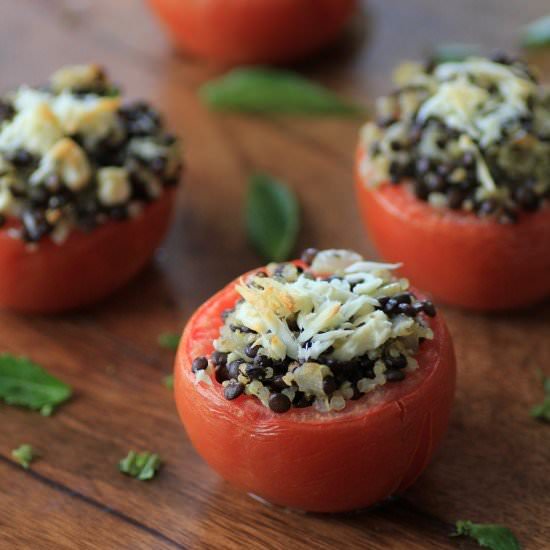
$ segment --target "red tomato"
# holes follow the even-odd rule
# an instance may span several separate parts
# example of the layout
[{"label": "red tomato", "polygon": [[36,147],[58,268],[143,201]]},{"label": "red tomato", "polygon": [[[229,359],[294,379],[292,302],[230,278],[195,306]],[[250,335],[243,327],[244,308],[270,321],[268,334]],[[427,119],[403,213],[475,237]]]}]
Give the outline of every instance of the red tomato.
[{"label": "red tomato", "polygon": [[0,307],[22,312],[53,313],[88,305],[103,298],[124,284],[146,264],[161,241],[167,229],[174,200],[175,190],[169,188],[160,199],[148,205],[140,216],[121,222],[111,221],[87,233],[75,229],[63,244],[57,245],[47,237],[38,243],[36,250],[29,250],[24,242],[9,236],[6,229],[0,230]]},{"label": "red tomato", "polygon": [[228,64],[265,63],[276,63],[294,60],[308,55],[336,38],[356,7],[356,0],[149,0],[150,4],[168,30],[176,46],[199,56]]},{"label": "red tomato", "polygon": [[424,342],[417,357],[420,367],[401,382],[387,385],[356,401],[349,401],[342,412],[320,413],[311,407],[277,414],[262,405],[256,398],[244,395],[233,401],[224,399],[222,386],[215,381],[212,385],[196,384],[191,368],[193,357],[210,355],[222,322],[220,315],[225,309],[234,306],[238,297],[234,281],[202,305],[190,320],[184,332],[175,363],[175,397],[180,416],[193,445],[206,462],[224,478],[237,487],[279,505],[315,512],[338,512],[367,507],[410,486],[424,470],[446,431],[455,387],[455,362],[452,343],[444,322],[439,315],[430,322],[435,335],[434,340]]},{"label": "red tomato", "polygon": [[359,149],[356,166],[356,182],[359,204],[364,223],[380,254],[385,260],[403,262],[402,274],[410,279],[414,285],[430,292],[440,301],[477,310],[499,310],[529,305],[550,295],[550,209],[548,205],[533,213],[523,213],[516,224],[501,224],[489,218],[480,218],[475,214],[447,209],[439,210],[416,198],[407,185],[384,184],[376,188],[368,188],[359,169],[364,153]]}]

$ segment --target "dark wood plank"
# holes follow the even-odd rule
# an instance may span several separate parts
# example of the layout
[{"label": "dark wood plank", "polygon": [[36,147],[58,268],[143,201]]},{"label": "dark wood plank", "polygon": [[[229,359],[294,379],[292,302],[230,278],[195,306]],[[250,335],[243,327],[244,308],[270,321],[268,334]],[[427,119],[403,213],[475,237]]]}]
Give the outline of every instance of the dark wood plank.
[{"label": "dark wood plank", "polygon": [[[303,206],[304,226],[300,245],[355,247],[368,255],[374,253],[361,228],[355,208],[352,181],[353,150],[360,121],[280,119],[214,115],[202,107],[194,94],[198,85],[221,69],[175,55],[144,6],[131,0],[83,2],[64,0],[0,0],[0,63],[3,88],[25,81],[38,82],[60,63],[96,60],[104,63],[133,96],[147,97],[162,106],[171,127],[185,138],[188,168],[172,230],[153,266],[120,293],[86,312],[50,318],[29,318],[0,312],[0,350],[29,355],[75,387],[76,397],[51,419],[0,405],[0,492],[0,530],[13,547],[112,547],[161,548],[174,546],[234,548],[244,545],[255,548],[306,547],[325,548],[450,548],[471,545],[447,538],[456,518],[504,522],[517,532],[526,548],[543,548],[550,538],[545,512],[550,505],[547,466],[550,459],[549,431],[528,417],[529,407],[541,397],[534,370],[550,364],[550,304],[531,312],[486,317],[444,308],[456,345],[460,368],[457,402],[448,438],[434,463],[402,500],[368,512],[332,517],[300,515],[264,505],[234,491],[209,470],[192,449],[179,424],[171,396],[160,380],[171,369],[172,355],[156,347],[159,332],[179,329],[196,306],[231,278],[259,262],[246,244],[239,216],[247,175],[256,170],[268,170],[286,179],[297,190]],[[528,0],[519,7],[512,1],[445,3],[428,0],[385,2],[370,1],[355,24],[367,34],[343,42],[336,50],[297,67],[347,95],[368,104],[389,85],[391,67],[402,58],[421,55],[434,41],[456,40],[511,47],[518,26],[546,11],[544,0]],[[118,474],[116,464],[129,448],[158,450],[167,465],[152,483],[141,483]],[[10,449],[28,441],[45,453],[28,474],[9,464]],[[549,61],[539,54],[533,59],[550,68]],[[13,509],[9,524],[3,518]]]},{"label": "dark wood plank", "polygon": [[2,482],[0,505],[0,529],[2,547],[17,550],[32,547],[46,550],[110,548],[114,550],[131,547],[137,549],[173,549],[182,547],[160,534],[146,529],[120,514],[114,514],[101,505],[87,498],[83,498],[71,489],[59,485],[33,472],[25,472],[19,467],[0,458],[0,478]]}]

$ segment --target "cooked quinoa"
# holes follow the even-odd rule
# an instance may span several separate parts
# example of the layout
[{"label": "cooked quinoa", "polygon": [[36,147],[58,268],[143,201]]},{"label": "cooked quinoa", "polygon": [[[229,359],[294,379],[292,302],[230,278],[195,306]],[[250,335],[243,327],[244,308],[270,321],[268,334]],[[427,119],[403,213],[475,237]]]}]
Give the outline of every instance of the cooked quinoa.
[{"label": "cooked quinoa", "polygon": [[24,86],[0,98],[0,226],[7,226],[10,235],[33,244],[49,235],[54,242],[62,243],[74,227],[89,231],[110,220],[122,220],[139,215],[146,204],[159,198],[167,187],[177,185],[181,170],[181,164],[178,141],[164,130],[159,114],[144,102],[123,103],[118,91],[108,79],[103,69],[95,64],[63,67],[52,75],[47,86],[35,88]]},{"label": "cooked quinoa", "polygon": [[423,340],[434,338],[426,317],[435,316],[435,310],[431,302],[418,300],[409,290],[408,281],[394,276],[392,272],[398,265],[366,261],[357,253],[346,250],[327,250],[320,252],[310,250],[304,254],[305,270],[291,263],[272,264],[240,281],[236,288],[240,298],[235,307],[222,313],[223,323],[210,360],[205,357],[196,357],[191,365],[198,383],[223,384],[225,398],[232,400],[244,394],[253,396],[276,413],[284,413],[292,407],[313,407],[322,412],[343,410],[347,401],[357,399],[385,384],[401,381],[418,367],[415,357]]},{"label": "cooked quinoa", "polygon": [[471,57],[463,61],[427,65],[407,63],[398,68],[395,75],[397,89],[389,95],[378,99],[376,107],[377,121],[367,123],[362,130],[362,145],[367,153],[361,168],[369,185],[376,186],[388,180],[395,184],[410,182],[416,196],[436,208],[448,208],[475,212],[478,216],[492,216],[503,223],[515,222],[520,212],[538,211],[550,194],[550,91],[540,86],[534,74],[525,63],[499,54],[493,58]]}]

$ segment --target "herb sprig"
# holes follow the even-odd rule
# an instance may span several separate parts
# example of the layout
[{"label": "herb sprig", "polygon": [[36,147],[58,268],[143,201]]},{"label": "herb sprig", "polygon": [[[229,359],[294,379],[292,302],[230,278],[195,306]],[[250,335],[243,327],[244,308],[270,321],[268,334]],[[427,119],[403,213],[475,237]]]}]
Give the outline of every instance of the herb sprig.
[{"label": "herb sprig", "polygon": [[461,521],[456,521],[456,531],[452,536],[467,536],[477,541],[480,546],[488,548],[492,550],[521,550],[519,542],[513,533],[506,527],[495,524],[478,524],[471,521]]},{"label": "herb sprig", "polygon": [[158,454],[149,452],[138,452],[131,450],[126,457],[119,462],[119,471],[125,474],[135,478],[141,481],[145,481],[154,478],[161,466],[162,462]]},{"label": "herb sprig", "polygon": [[545,395],[544,400],[540,403],[532,407],[530,413],[532,417],[537,419],[541,421],[550,423],[550,378],[545,376],[541,373],[542,382]]},{"label": "herb sprig", "polygon": [[532,22],[523,29],[520,37],[521,45],[526,48],[532,48],[537,47],[550,46],[550,15],[547,15]]},{"label": "herb sprig", "polygon": [[290,71],[263,67],[235,68],[220,78],[206,83],[199,89],[199,96],[206,105],[215,110],[260,113],[266,114],[279,113],[311,115],[363,115],[365,110],[342,99],[328,89],[319,84]]},{"label": "herb sprig", "polygon": [[278,262],[287,260],[295,246],[300,224],[299,207],[297,199],[294,193],[289,187],[268,174],[256,174],[250,178],[245,208],[245,219],[248,237],[254,247],[266,261],[274,261]]},{"label": "herb sprig", "polygon": [[25,358],[14,356],[10,354],[1,354],[0,359],[0,398],[10,405],[17,405],[40,411],[42,415],[47,416],[51,415],[55,408],[69,399],[73,393],[71,387],[50,374],[40,366]]},{"label": "herb sprig", "polygon": [[12,457],[25,469],[28,469],[33,461],[41,455],[29,444],[22,444],[11,452]]}]

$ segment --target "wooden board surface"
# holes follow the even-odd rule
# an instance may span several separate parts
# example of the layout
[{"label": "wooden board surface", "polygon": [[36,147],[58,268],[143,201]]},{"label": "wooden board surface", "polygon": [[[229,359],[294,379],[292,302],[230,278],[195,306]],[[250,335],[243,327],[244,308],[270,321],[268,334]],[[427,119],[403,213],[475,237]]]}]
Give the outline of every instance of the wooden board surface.
[{"label": "wooden board surface", "polygon": [[[404,498],[368,512],[335,516],[301,515],[266,506],[233,490],[205,465],[192,449],[177,419],[172,397],[160,380],[171,370],[172,354],[157,347],[158,333],[179,330],[195,307],[233,277],[259,263],[245,242],[240,212],[247,176],[255,170],[266,170],[288,181],[297,191],[303,207],[304,224],[300,246],[353,247],[369,256],[375,254],[361,228],[352,191],[353,149],[359,125],[357,121],[251,117],[210,114],[196,99],[196,86],[220,70],[174,54],[143,4],[134,0],[0,0],[0,63],[2,88],[41,81],[60,64],[87,61],[103,62],[131,96],[149,98],[162,108],[172,129],[185,139],[188,170],[178,200],[178,212],[168,239],[150,268],[119,294],[86,312],[49,318],[0,313],[0,350],[29,356],[75,387],[75,398],[51,419],[0,404],[0,548],[408,548],[470,548],[475,543],[448,538],[456,519],[504,523],[515,531],[526,549],[550,548],[549,507],[550,428],[529,419],[529,407],[542,398],[535,370],[550,366],[550,303],[527,312],[481,316],[443,307],[455,341],[459,363],[458,394],[449,434],[434,463]],[[316,77],[343,94],[368,104],[390,85],[390,70],[402,57],[421,56],[432,43],[453,40],[475,42],[494,48],[513,48],[518,27],[545,12],[547,0],[501,1],[371,0],[347,37],[331,52],[299,66],[306,74]],[[118,474],[116,464],[130,448],[157,450],[167,463],[155,481],[145,484]],[[10,451],[24,441],[32,444],[44,454],[26,473],[10,459]],[[550,70],[549,53],[539,53],[531,59]]]}]

